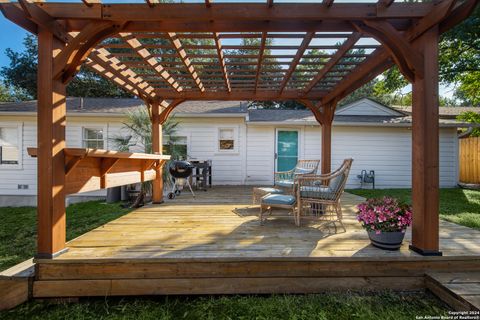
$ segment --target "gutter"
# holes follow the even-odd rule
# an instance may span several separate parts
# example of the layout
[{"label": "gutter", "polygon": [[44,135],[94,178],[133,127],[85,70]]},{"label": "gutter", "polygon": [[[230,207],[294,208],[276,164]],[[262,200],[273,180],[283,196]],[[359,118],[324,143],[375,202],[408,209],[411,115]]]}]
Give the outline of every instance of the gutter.
[{"label": "gutter", "polygon": [[[333,121],[333,125],[341,127],[346,126],[369,127],[411,127],[413,123],[387,123],[365,122],[343,122]],[[315,121],[253,121],[249,121],[246,125],[261,126],[283,125],[294,126],[320,126],[320,124]],[[443,128],[465,128],[476,127],[476,125],[468,123],[439,123],[439,126]]]}]

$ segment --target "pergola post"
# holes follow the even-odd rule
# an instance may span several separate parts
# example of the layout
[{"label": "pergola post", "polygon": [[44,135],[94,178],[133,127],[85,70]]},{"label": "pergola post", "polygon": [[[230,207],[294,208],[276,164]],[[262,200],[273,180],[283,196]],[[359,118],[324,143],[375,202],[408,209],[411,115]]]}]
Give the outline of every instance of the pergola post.
[{"label": "pergola post", "polygon": [[321,125],[321,173],[324,174],[331,172],[331,149],[332,127],[332,121],[324,121]]},{"label": "pergola post", "polygon": [[321,153],[321,173],[326,174],[331,172],[331,159],[332,155],[331,152],[332,147],[331,143],[332,137],[332,126],[334,115],[335,109],[337,103],[335,99],[334,101],[327,104],[323,105],[321,121],[320,123],[322,129],[321,134],[322,138]]},{"label": "pergola post", "polygon": [[[152,152],[155,154],[162,154],[163,139],[162,130],[162,124],[160,120],[160,105],[158,102],[154,102],[151,104],[152,112]],[[152,181],[152,202],[155,204],[159,204],[163,203],[163,167],[159,165],[156,169],[156,179]]]},{"label": "pergola post", "polygon": [[423,255],[441,255],[439,248],[439,127],[438,120],[439,116],[438,87],[438,27],[436,26],[427,31],[417,42],[417,48],[423,54],[424,78],[416,77],[413,83],[412,134],[412,191],[413,213],[412,238],[411,249]]},{"label": "pergola post", "polygon": [[37,120],[38,126],[37,130],[38,148],[38,186],[37,201],[38,233],[37,258],[52,258],[60,253],[65,249],[66,235],[65,188],[65,163],[64,159],[66,112],[65,85],[59,80],[55,80],[53,75],[54,65],[54,57],[58,55],[64,45],[61,41],[57,40],[51,32],[39,27],[38,38],[38,81],[37,85],[38,105]]}]

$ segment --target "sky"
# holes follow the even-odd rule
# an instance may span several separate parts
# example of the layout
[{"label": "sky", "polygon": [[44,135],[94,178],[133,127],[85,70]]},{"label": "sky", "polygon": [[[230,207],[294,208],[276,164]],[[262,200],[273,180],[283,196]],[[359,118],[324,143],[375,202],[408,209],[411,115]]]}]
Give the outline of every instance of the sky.
[{"label": "sky", "polygon": [[[5,54],[5,49],[10,48],[16,51],[23,51],[23,38],[27,35],[27,31],[24,30],[8,20],[4,16],[0,14],[0,68],[9,64],[9,60]],[[453,94],[453,87],[445,86],[440,86],[440,95],[451,98]],[[103,0],[102,3],[136,3],[145,3],[145,0]],[[280,44],[285,45],[290,44],[294,45],[298,44],[299,39],[287,39]],[[375,2],[378,0],[335,0],[335,2]],[[226,45],[238,43],[235,39],[230,40],[226,40],[222,43]],[[205,0],[184,0],[183,2],[203,3]],[[291,54],[291,52],[280,52],[285,50],[275,50],[278,52],[271,52],[275,54]],[[241,0],[244,2],[265,2],[265,0]],[[218,0],[214,2],[237,2],[240,0],[224,0],[222,1]],[[411,91],[411,86],[407,86],[403,91],[405,93]],[[62,2],[80,2],[80,0],[62,0]],[[291,0],[275,0],[275,2],[295,2]],[[319,0],[303,0],[300,2],[319,2]],[[373,40],[366,40],[365,44],[375,43],[377,41]]]}]

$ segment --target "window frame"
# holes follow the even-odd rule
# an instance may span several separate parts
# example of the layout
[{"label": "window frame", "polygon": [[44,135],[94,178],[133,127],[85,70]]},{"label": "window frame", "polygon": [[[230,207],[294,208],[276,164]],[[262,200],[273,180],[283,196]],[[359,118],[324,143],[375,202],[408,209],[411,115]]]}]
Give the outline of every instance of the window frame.
[{"label": "window frame", "polygon": [[[217,153],[222,154],[238,154],[239,152],[239,133],[238,126],[222,126],[217,128],[216,137],[216,149]],[[223,130],[233,130],[234,149],[220,149],[220,143],[221,131]]]},{"label": "window frame", "polygon": [[23,167],[23,134],[23,122],[21,123],[16,123],[0,122],[0,128],[16,128],[17,130],[17,136],[18,158],[18,163],[16,164],[2,164],[0,160],[0,170],[18,169],[22,169]]},{"label": "window frame", "polygon": [[102,131],[102,135],[103,147],[98,149],[108,149],[106,136],[107,130],[102,126],[83,126],[81,132],[81,142],[82,148],[88,148],[85,142],[90,141],[100,141],[100,139],[86,139],[86,130],[91,130]]}]

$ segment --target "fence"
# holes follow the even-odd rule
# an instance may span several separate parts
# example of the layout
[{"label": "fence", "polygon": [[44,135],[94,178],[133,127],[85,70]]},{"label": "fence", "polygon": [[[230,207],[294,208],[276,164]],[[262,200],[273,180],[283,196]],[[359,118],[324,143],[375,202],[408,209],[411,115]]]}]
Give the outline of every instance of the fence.
[{"label": "fence", "polygon": [[480,184],[480,137],[470,137],[466,138],[459,139],[459,177],[460,183],[469,184]]}]

